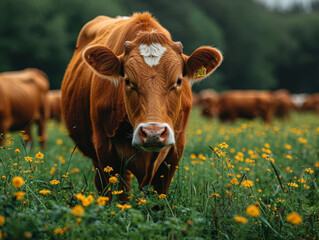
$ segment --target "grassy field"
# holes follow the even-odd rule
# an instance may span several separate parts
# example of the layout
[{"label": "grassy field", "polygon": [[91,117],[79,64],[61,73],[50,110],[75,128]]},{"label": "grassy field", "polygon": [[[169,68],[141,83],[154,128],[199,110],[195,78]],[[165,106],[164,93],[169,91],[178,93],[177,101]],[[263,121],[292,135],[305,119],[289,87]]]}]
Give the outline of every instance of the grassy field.
[{"label": "grassy field", "polygon": [[[288,121],[275,120],[271,125],[265,125],[258,119],[251,121],[240,120],[233,124],[222,124],[217,120],[209,120],[199,117],[199,110],[195,108],[192,113],[187,133],[187,146],[167,196],[157,195],[150,185],[144,189],[145,195],[138,190],[134,175],[130,202],[125,205],[118,201],[117,193],[118,177],[114,178],[109,187],[113,194],[112,201],[98,196],[93,183],[94,170],[90,161],[74,148],[74,143],[69,139],[65,127],[52,121],[48,124],[49,138],[47,150],[43,151],[36,146],[31,150],[23,144],[23,133],[10,133],[5,135],[6,143],[0,150],[0,182],[1,186],[0,199],[0,239],[319,239],[319,189],[316,181],[319,170],[319,115],[294,113]],[[154,206],[160,207],[160,211],[154,210]]]}]

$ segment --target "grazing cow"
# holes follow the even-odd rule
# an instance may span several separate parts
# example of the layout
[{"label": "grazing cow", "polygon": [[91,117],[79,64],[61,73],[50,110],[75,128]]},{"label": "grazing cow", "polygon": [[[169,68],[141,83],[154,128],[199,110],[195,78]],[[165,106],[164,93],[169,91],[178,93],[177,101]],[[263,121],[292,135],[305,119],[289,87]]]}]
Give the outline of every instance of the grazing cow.
[{"label": "grazing cow", "polygon": [[50,118],[53,119],[58,120],[56,121],[61,122],[61,117],[62,119],[61,112],[61,90],[50,90],[48,93],[48,99],[50,106]]},{"label": "grazing cow", "polygon": [[287,119],[289,116],[291,110],[297,108],[293,102],[289,91],[285,89],[278,89],[280,90],[273,91],[273,92],[275,99],[274,103],[275,105],[275,115],[280,118],[285,119]]},{"label": "grazing cow", "polygon": [[[183,152],[185,144],[185,130],[191,109],[192,99],[190,83],[198,81],[208,76],[220,65],[222,58],[221,54],[217,49],[209,47],[201,47],[197,49],[189,56],[183,55],[181,43],[172,41],[169,32],[147,13],[137,13],[129,18],[100,16],[89,22],[83,27],[79,35],[73,57],[67,68],[62,85],[62,112],[69,134],[84,154],[90,157],[97,171],[95,178],[95,184],[100,195],[108,184],[108,175],[103,170],[107,165],[113,168],[112,174],[118,173],[121,177],[121,187],[130,190],[130,173],[136,176],[140,189],[146,185],[153,185],[157,192],[166,194],[175,171]],[[127,197],[122,195],[123,200]]]},{"label": "grazing cow", "polygon": [[319,93],[318,93],[311,95],[307,96],[301,108],[303,112],[304,111],[312,111],[318,113],[319,113]]},{"label": "grazing cow", "polygon": [[265,123],[270,123],[273,117],[275,108],[274,105],[274,97],[271,93],[266,91],[244,90],[243,91],[237,90],[226,92],[220,95],[219,104],[219,117],[221,121],[234,121],[238,118],[252,119],[259,116],[263,119]]},{"label": "grazing cow", "polygon": [[[0,78],[0,134],[3,134],[8,131],[24,130],[32,144],[31,126],[35,121],[38,125],[38,131],[39,139],[43,148],[44,148],[46,144],[47,136],[45,128],[46,122],[49,116],[49,107],[47,99],[47,92],[49,88],[49,84],[47,76],[45,73],[37,69],[26,69],[22,71],[0,73]],[[3,138],[0,136],[0,145],[3,145]]]},{"label": "grazing cow", "polygon": [[210,118],[217,117],[219,113],[218,108],[219,95],[218,94],[215,90],[211,89],[206,89],[199,92],[199,102],[201,106],[201,115]]}]

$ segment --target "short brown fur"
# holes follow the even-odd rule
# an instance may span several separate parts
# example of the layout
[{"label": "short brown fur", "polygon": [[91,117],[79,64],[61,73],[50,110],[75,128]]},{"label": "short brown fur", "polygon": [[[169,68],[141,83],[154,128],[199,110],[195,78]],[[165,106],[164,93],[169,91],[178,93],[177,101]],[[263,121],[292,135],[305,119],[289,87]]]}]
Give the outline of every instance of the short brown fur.
[{"label": "short brown fur", "polygon": [[[38,125],[38,131],[42,147],[45,147],[47,138],[47,134],[45,128],[46,122],[49,116],[49,107],[47,99],[47,92],[49,88],[49,83],[45,73],[37,69],[26,69],[22,71],[0,73],[0,78],[0,133],[4,133],[8,131],[24,130],[29,137],[32,144],[31,126],[35,121]],[[0,145],[3,145],[3,138],[0,138]]]},{"label": "short brown fur", "polygon": [[[98,17],[86,24],[79,35],[75,52],[71,61],[66,71],[62,86],[62,113],[71,137],[78,145],[79,149],[86,155],[90,157],[97,171],[95,178],[95,184],[100,194],[104,191],[108,183],[108,175],[102,170],[107,166],[111,166],[114,170],[112,174],[118,173],[122,175],[122,187],[129,191],[130,187],[129,173],[135,174],[140,188],[151,183],[159,193],[167,193],[168,188],[183,152],[185,144],[185,131],[191,108],[192,97],[189,82],[196,68],[188,64],[189,57],[182,54],[181,46],[171,40],[169,32],[147,13],[135,14],[128,19],[120,18]],[[148,152],[132,147],[131,140],[131,134],[138,124],[152,122],[166,123],[174,130],[175,146],[168,146],[159,152]],[[150,45],[153,41],[159,43],[167,48],[158,65],[151,67],[145,63],[139,52],[140,43]],[[201,65],[210,66],[212,62],[216,62],[216,66],[207,71],[207,75],[217,68],[222,59],[221,54],[215,49],[207,47],[210,56],[207,60],[205,55]],[[177,78],[183,78],[182,86],[176,86]],[[200,62],[200,55],[195,58]],[[215,59],[210,59],[213,53]],[[126,84],[124,80],[131,80]],[[183,71],[187,73],[182,76]]]}]

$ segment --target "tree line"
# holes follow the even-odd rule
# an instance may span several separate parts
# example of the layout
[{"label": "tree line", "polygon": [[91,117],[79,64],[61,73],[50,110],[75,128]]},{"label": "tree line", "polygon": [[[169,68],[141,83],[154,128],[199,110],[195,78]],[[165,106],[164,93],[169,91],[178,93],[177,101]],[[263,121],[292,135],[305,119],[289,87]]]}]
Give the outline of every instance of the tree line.
[{"label": "tree line", "polygon": [[282,12],[269,10],[258,2],[251,0],[177,0],[173,1],[167,0],[156,1],[138,0],[125,1],[99,0],[90,1],[80,0],[27,0],[0,0],[0,72],[18,70],[28,67],[36,67],[44,71],[48,74],[52,88],[59,88],[67,65],[72,56],[78,34],[85,23],[99,15],[106,15],[114,17],[118,15],[128,16],[135,12],[148,11],[171,33],[173,40],[183,42],[185,54],[189,54],[202,44],[216,47],[223,52],[224,60],[221,67],[208,79],[194,85],[193,90],[198,91],[204,88],[214,88],[220,91],[231,89],[272,89],[285,88],[295,93],[307,92],[305,93],[319,92],[319,7],[318,2],[313,2],[312,11],[308,12],[297,6],[288,11]]}]

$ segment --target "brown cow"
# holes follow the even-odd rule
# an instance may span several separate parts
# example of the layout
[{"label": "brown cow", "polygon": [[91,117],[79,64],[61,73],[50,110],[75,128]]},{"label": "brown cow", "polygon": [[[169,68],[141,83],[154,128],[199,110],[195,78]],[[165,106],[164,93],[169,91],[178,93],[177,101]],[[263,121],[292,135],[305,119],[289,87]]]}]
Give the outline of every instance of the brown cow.
[{"label": "brown cow", "polygon": [[238,118],[252,119],[259,116],[267,123],[271,122],[273,117],[275,108],[274,105],[274,97],[271,93],[267,91],[245,90],[241,91],[237,90],[226,92],[220,95],[219,104],[219,117],[221,121],[234,121]]},{"label": "brown cow", "polygon": [[221,62],[222,56],[218,50],[210,47],[201,47],[195,50],[191,56],[187,56],[182,53],[182,43],[172,41],[169,32],[147,13],[138,13],[128,18],[99,16],[85,25],[79,35],[73,57],[66,71],[62,86],[62,113],[71,137],[85,155],[89,156],[98,172],[95,176],[95,184],[100,195],[108,184],[108,175],[102,170],[107,166],[111,166],[114,170],[111,174],[120,174],[123,180],[121,184],[125,186],[126,190],[130,189],[130,172],[136,176],[140,189],[146,185],[152,184],[157,192],[166,194],[175,171],[183,152],[185,144],[185,131],[191,108],[192,100],[190,83],[205,78],[215,70]]},{"label": "brown cow", "polygon": [[305,101],[301,107],[302,111],[312,111],[318,113],[319,113],[319,93],[315,93],[317,94],[310,95],[306,97]]},{"label": "brown cow", "polygon": [[290,112],[292,109],[296,109],[296,107],[293,102],[289,91],[285,89],[278,89],[280,90],[273,91],[273,92],[275,99],[274,103],[275,105],[275,115],[280,118],[287,119],[289,116]]},{"label": "brown cow", "polygon": [[[30,144],[32,143],[31,126],[35,121],[38,125],[38,129],[39,139],[43,148],[44,148],[46,144],[47,136],[45,128],[46,122],[49,116],[49,106],[47,100],[47,92],[49,88],[49,84],[47,76],[45,73],[37,69],[26,69],[22,71],[0,73],[0,94],[1,98],[0,103],[0,133],[3,134],[8,131],[24,130],[29,137]],[[0,138],[0,145],[3,145],[3,138]]]},{"label": "brown cow", "polygon": [[199,92],[199,102],[201,106],[201,115],[210,118],[217,117],[219,113],[218,108],[219,95],[218,94],[215,90],[211,89],[206,89]]},{"label": "brown cow", "polygon": [[50,106],[50,118],[53,119],[58,120],[56,121],[61,122],[61,117],[62,119],[61,112],[61,90],[50,90],[48,93],[48,99]]}]

